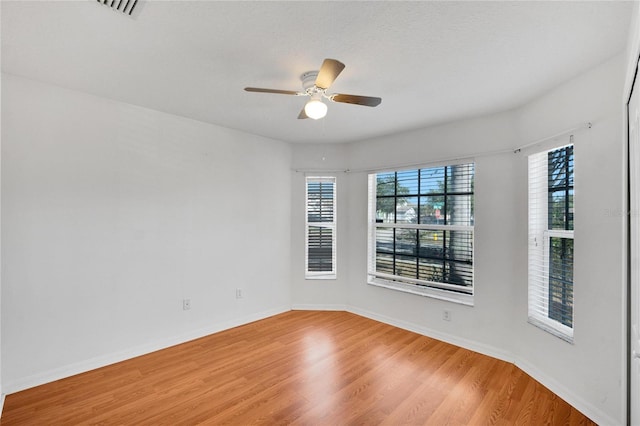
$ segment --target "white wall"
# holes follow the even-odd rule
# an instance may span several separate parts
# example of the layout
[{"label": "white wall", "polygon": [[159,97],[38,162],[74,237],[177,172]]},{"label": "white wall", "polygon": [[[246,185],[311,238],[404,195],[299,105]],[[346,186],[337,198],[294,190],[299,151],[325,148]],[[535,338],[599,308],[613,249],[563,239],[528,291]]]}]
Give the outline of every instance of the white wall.
[{"label": "white wall", "polygon": [[[2,290],[2,267],[0,261],[0,416],[4,405],[5,395],[2,384],[2,340],[2,328],[1,324],[2,320],[1,299]],[[0,133],[0,236],[1,234],[2,223],[1,216],[1,165],[2,161],[1,160],[2,156],[1,152],[2,140],[2,136]],[[0,99],[2,99],[2,81],[0,78]],[[0,260],[2,257],[2,250],[1,237],[0,240]],[[0,114],[0,129],[2,129],[2,114]],[[1,54],[0,56],[0,69],[1,67]],[[1,19],[1,7],[0,9],[0,21]],[[0,33],[0,44],[2,38]]]},{"label": "white wall", "polygon": [[[623,187],[623,197],[625,201],[622,211],[627,213],[630,209],[627,196],[629,190],[627,169],[629,160],[628,143],[628,127],[627,106],[635,79],[637,66],[640,55],[640,2],[635,2],[633,7],[625,57],[626,61],[625,83],[622,95],[623,115],[623,125],[622,129],[624,146],[621,167],[624,173],[624,181],[628,183]],[[627,266],[630,262],[627,249],[630,236],[628,221],[624,219],[622,233],[627,237],[621,241],[623,256],[625,263],[622,273],[623,281],[626,285],[623,293],[625,297],[620,310],[628,315],[625,330],[625,334],[631,330],[631,312],[627,311],[632,304],[630,300],[630,283]],[[628,346],[623,358],[623,362],[627,367],[627,374],[623,383],[627,391],[627,397],[625,401],[628,417],[631,422],[632,404],[640,404],[637,398],[632,401],[631,388],[631,368],[630,339],[628,339]]]},{"label": "white wall", "polygon": [[[508,357],[509,343],[513,338],[510,328],[511,304],[513,289],[513,266],[515,262],[512,237],[518,220],[507,203],[518,191],[512,179],[504,178],[513,175],[513,153],[476,157],[475,204],[474,272],[476,292],[474,308],[368,285],[366,276],[367,206],[367,173],[356,170],[420,163],[427,164],[457,157],[473,159],[474,154],[486,151],[493,151],[511,147],[517,138],[512,114],[505,113],[372,140],[350,145],[351,168],[356,171],[350,173],[349,219],[348,223],[351,259],[348,304],[359,312],[388,318],[425,331],[429,334],[467,346],[471,343],[486,346],[486,351],[500,358]],[[443,309],[451,310],[452,322],[442,321]]]},{"label": "white wall", "polygon": [[[577,407],[588,405],[593,411],[594,420],[607,424],[612,423],[621,424],[625,418],[621,403],[625,398],[625,367],[622,361],[626,346],[625,325],[626,315],[622,307],[626,285],[622,271],[626,266],[621,241],[625,240],[622,230],[624,201],[621,189],[625,187],[624,170],[621,166],[624,145],[621,104],[625,65],[622,55],[580,76],[517,111],[519,134],[533,139],[557,132],[582,122],[593,121],[592,129],[576,133],[574,146],[576,191],[575,199],[574,344],[570,345],[527,324],[521,315],[513,321],[517,338],[513,349],[525,370],[531,373]],[[527,294],[525,286],[517,285],[515,302],[517,312],[526,313]],[[526,180],[526,164],[523,158],[516,167],[516,178],[522,188]],[[526,215],[526,194],[520,196],[516,215]],[[521,268],[516,278],[518,283],[526,282],[526,268]],[[516,235],[526,235],[526,226],[521,223]],[[524,264],[526,254],[522,254],[519,264]]]},{"label": "white wall", "polygon": [[[346,303],[349,310],[510,361],[515,363],[595,421],[604,424],[622,424],[624,417],[624,339],[623,285],[622,222],[623,194],[621,97],[623,82],[624,58],[619,56],[563,85],[525,106],[508,112],[346,145],[347,161],[325,162],[325,168],[349,168],[352,172],[342,175],[347,194],[347,218],[338,224],[346,232],[347,248],[339,251],[340,274],[347,274]],[[471,307],[368,285],[366,276],[367,258],[367,170],[421,163],[425,164],[465,157],[475,158],[476,167],[475,228],[475,306]],[[474,154],[515,148],[573,127],[588,121],[594,122],[593,129],[576,132],[576,186],[575,343],[571,345],[527,323],[527,186],[526,153],[508,153],[484,156]],[[293,292],[293,300],[313,300],[314,295],[303,284]],[[296,158],[317,158],[317,148],[296,147]],[[451,323],[441,320],[444,308],[452,312]],[[299,240],[303,229],[295,227],[292,238]],[[294,207],[293,216],[301,215]]]},{"label": "white wall", "polygon": [[[292,170],[292,182],[293,187],[292,196],[292,270],[291,289],[293,309],[311,309],[344,310],[346,306],[346,290],[349,280],[349,268],[347,267],[349,259],[347,227],[343,226],[347,221],[349,193],[347,189],[347,180],[344,171],[347,166],[345,146],[341,144],[328,145],[308,144],[293,145]],[[305,280],[305,216],[305,176],[336,176],[337,246],[337,251],[340,255],[337,264],[337,280]]]},{"label": "white wall", "polygon": [[[3,409],[5,398],[5,393],[3,388],[2,373],[2,328],[1,324],[2,320],[1,299],[2,290],[2,267],[0,261],[0,416]],[[1,152],[2,140],[2,136],[0,133],[0,236],[1,234],[2,225],[1,214],[1,165],[2,161],[1,160],[2,156]],[[2,81],[0,78],[0,99],[2,99]],[[2,250],[1,237],[0,240],[0,260],[2,257]],[[2,114],[0,114],[0,129],[2,129]],[[0,56],[0,69],[2,64],[1,55]],[[0,21],[1,19],[1,7],[0,9]],[[0,33],[0,44],[2,38]]]},{"label": "white wall", "polygon": [[[351,144],[330,146],[286,144],[3,74],[2,127],[2,381],[7,393],[296,306],[346,309],[515,362],[598,423],[617,424],[623,420],[623,338],[622,215],[610,214],[623,207],[622,136],[621,97],[625,60],[619,56],[518,110]],[[424,164],[518,146],[586,121],[593,121],[593,128],[576,134],[576,246],[575,345],[570,345],[526,323],[526,156],[509,153],[476,157],[475,302],[474,308],[366,285],[367,170],[413,163]],[[291,169],[327,169],[338,177],[338,281],[304,281],[304,174]],[[182,312],[181,299],[192,299],[192,311]],[[235,287],[244,288],[246,299],[235,300]],[[440,319],[444,308],[452,312],[452,322]]]},{"label": "white wall", "polygon": [[[290,283],[291,148],[287,144],[203,123],[3,74],[2,79],[2,301],[2,381],[8,393],[289,309],[291,304]],[[182,311],[182,299],[191,298],[192,310]],[[235,288],[243,288],[245,298],[236,300]]]}]

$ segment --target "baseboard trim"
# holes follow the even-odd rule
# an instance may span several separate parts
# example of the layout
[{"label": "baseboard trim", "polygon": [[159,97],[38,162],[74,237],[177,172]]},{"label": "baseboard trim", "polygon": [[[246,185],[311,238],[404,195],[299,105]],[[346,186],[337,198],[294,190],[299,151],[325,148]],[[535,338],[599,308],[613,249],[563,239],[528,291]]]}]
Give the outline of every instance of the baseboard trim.
[{"label": "baseboard trim", "polygon": [[355,314],[381,322],[403,329],[410,331],[479,353],[511,363],[514,363],[514,358],[512,354],[506,351],[501,350],[494,347],[471,340],[461,338],[450,334],[439,332],[417,324],[400,320],[393,318],[360,308],[349,306],[348,311]]},{"label": "baseboard trim", "polygon": [[430,329],[418,324],[400,320],[357,307],[346,305],[336,305],[294,304],[291,308],[285,307],[264,311],[189,332],[181,335],[107,355],[72,364],[3,384],[4,393],[0,394],[0,415],[1,415],[6,395],[85,372],[180,344],[212,334],[273,316],[291,310],[310,310],[345,311],[416,333],[514,364],[582,413],[598,424],[614,425],[619,423],[610,416],[576,395],[562,384],[526,360],[516,357],[511,353],[479,342]]},{"label": "baseboard trim", "polygon": [[347,305],[335,304],[292,304],[292,310],[309,310],[330,311],[348,311]]},{"label": "baseboard trim", "polygon": [[[3,389],[7,395],[44,384],[69,377],[140,356],[200,338],[222,331],[263,319],[292,310],[287,306],[263,311],[232,320],[222,322],[165,339],[138,346],[133,348],[93,358],[15,380],[3,384]],[[4,402],[4,393],[2,397]]]},{"label": "baseboard trim", "polygon": [[565,386],[532,364],[521,358],[516,358],[514,354],[494,347],[471,340],[460,338],[456,336],[432,330],[417,324],[400,320],[349,305],[347,310],[352,313],[439,340],[513,364],[529,375],[586,416],[598,424],[603,425],[616,425],[621,423],[578,396]]},{"label": "baseboard trim", "polygon": [[534,365],[523,359],[516,359],[514,364],[523,371],[550,390],[576,409],[599,425],[616,425],[621,423],[607,414],[595,407],[576,395],[569,389],[552,377],[548,375]]},{"label": "baseboard trim", "polygon": [[2,417],[3,409],[6,396],[4,393],[0,393],[0,418]]}]

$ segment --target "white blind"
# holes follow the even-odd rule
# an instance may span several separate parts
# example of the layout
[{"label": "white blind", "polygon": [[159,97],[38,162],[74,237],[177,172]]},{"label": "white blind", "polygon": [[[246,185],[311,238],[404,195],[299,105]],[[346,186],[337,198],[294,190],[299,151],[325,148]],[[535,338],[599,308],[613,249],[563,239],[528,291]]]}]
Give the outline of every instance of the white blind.
[{"label": "white blind", "polygon": [[427,289],[462,295],[473,295],[473,215],[475,167],[473,163],[385,172],[369,175],[369,239],[368,274],[370,283],[427,295]]},{"label": "white blind", "polygon": [[528,159],[529,186],[528,237],[528,309],[529,322],[569,342],[573,341],[573,265],[574,167],[573,144],[530,155]]},{"label": "white blind", "polygon": [[305,276],[309,279],[336,279],[336,177],[306,177],[306,198],[305,265]]}]

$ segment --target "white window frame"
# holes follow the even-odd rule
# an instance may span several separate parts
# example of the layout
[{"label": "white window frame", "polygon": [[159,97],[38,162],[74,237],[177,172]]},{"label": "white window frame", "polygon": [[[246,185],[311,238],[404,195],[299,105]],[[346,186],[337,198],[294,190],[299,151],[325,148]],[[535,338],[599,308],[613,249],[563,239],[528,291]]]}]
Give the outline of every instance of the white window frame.
[{"label": "white window frame", "polygon": [[[330,176],[307,176],[305,179],[305,279],[314,280],[333,280],[337,279],[337,192],[336,177]],[[332,230],[332,271],[309,271],[309,230],[311,226],[316,227],[324,228]],[[329,183],[333,184],[333,199],[332,204],[333,222],[309,221],[309,183]]]},{"label": "white window frame", "polygon": [[[448,301],[466,305],[473,306],[475,286],[470,287],[470,293],[460,293],[460,287],[452,284],[433,282],[427,282],[402,276],[401,282],[396,276],[376,272],[376,229],[382,228],[440,230],[447,231],[470,231],[473,239],[474,231],[474,226],[424,224],[376,223],[376,208],[377,174],[388,172],[401,172],[403,169],[395,169],[368,174],[368,249],[367,276],[367,284],[404,292]],[[475,163],[472,159],[456,163],[434,164],[414,167],[410,170],[424,169]],[[475,259],[474,248],[471,256]],[[475,277],[475,267],[472,273]]]},{"label": "white window frame", "polygon": [[549,250],[551,238],[560,238],[574,240],[574,230],[567,230],[549,229],[548,218],[548,161],[547,157],[549,152],[573,145],[574,144],[566,144],[532,154],[528,158],[528,225],[529,229],[528,258],[528,322],[533,325],[569,343],[573,343],[573,328],[549,317],[549,280],[550,266],[549,262],[550,254]]}]

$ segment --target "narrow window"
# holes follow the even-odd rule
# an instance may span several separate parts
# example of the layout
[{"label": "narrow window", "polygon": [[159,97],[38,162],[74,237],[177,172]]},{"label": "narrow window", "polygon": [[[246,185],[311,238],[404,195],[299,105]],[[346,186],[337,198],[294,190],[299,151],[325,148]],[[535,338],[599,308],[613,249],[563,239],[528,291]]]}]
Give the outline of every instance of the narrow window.
[{"label": "narrow window", "polygon": [[473,284],[474,177],[474,163],[372,174],[369,178],[369,260],[368,271],[369,283],[408,292],[472,304]]},{"label": "narrow window", "polygon": [[569,342],[573,341],[573,296],[574,292],[573,277],[574,249],[574,159],[573,144],[529,156],[529,322]]},{"label": "narrow window", "polygon": [[310,279],[336,279],[336,177],[306,177],[306,230],[305,235],[306,258],[305,278]]}]

